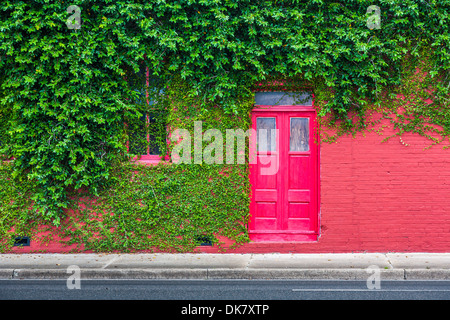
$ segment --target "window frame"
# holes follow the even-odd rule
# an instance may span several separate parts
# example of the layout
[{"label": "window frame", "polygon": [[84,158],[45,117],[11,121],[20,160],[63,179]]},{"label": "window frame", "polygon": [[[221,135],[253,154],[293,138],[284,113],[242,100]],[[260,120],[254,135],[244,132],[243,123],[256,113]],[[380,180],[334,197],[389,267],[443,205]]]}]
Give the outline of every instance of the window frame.
[{"label": "window frame", "polygon": [[[166,155],[160,154],[150,154],[150,147],[151,146],[147,145],[147,153],[145,154],[137,155],[131,159],[132,162],[141,163],[149,165],[155,165],[164,162],[170,161],[168,150]],[[148,88],[149,84],[149,69],[150,68],[146,67],[146,101],[148,105],[150,103],[149,98]],[[150,118],[148,112],[145,115],[145,126],[148,127]],[[166,140],[166,144],[169,145],[168,129],[168,125],[166,123],[166,133],[167,131]],[[126,145],[127,147],[127,152],[129,152],[130,146],[130,141],[128,140]],[[147,142],[150,143],[150,133],[147,133]]]}]

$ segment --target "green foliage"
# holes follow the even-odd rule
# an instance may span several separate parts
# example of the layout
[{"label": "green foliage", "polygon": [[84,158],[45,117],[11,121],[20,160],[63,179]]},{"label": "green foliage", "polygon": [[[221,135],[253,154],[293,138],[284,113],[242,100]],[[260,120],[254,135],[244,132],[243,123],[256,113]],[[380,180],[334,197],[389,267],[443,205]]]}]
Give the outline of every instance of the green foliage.
[{"label": "green foliage", "polygon": [[[208,236],[220,249],[224,236],[235,246],[248,240],[246,225],[248,219],[249,195],[248,165],[206,164],[174,164],[163,162],[155,166],[148,166],[132,162],[114,164],[110,171],[113,184],[101,190],[97,196],[93,196],[86,190],[71,190],[68,194],[68,208],[60,219],[60,224],[56,227],[46,223],[38,213],[28,216],[36,185],[26,181],[14,181],[10,178],[13,168],[12,164],[3,166],[2,177],[6,182],[0,189],[0,195],[5,204],[4,212],[0,211],[0,217],[10,217],[0,227],[0,238],[5,239],[0,245],[0,250],[5,251],[11,248],[13,236],[18,233],[32,237],[32,241],[49,242],[48,236],[38,236],[41,232],[49,231],[53,241],[59,241],[66,245],[76,245],[75,251],[88,250],[101,252],[110,251],[127,251],[146,250],[151,251],[166,250],[185,251],[192,250],[198,245],[197,236]],[[176,128],[187,128],[194,137],[193,121],[203,121],[203,131],[213,128],[219,130],[225,135],[225,129],[248,128],[250,111],[252,107],[251,99],[243,99],[237,105],[242,118],[231,115],[224,115],[220,108],[212,106],[209,112],[203,113],[194,99],[184,99],[182,88],[186,89],[181,80],[176,90],[168,90],[167,94],[171,101],[170,110],[165,110],[166,118]],[[159,104],[154,104],[153,108],[165,109],[166,105],[161,99]],[[25,182],[29,184],[26,195],[18,194],[25,186]],[[208,144],[205,140],[203,147]]]},{"label": "green foliage", "polygon": [[[119,173],[128,177],[130,168],[127,162],[139,149],[147,148],[147,131],[153,138],[149,148],[159,147],[161,154],[171,153],[166,143],[167,129],[184,128],[192,130],[193,120],[202,120],[206,128],[249,128],[248,113],[253,90],[296,90],[308,88],[313,91],[321,124],[337,128],[337,135],[364,129],[370,125],[370,111],[382,110],[401,132],[412,131],[427,136],[435,143],[439,141],[429,131],[445,137],[449,135],[450,45],[450,0],[380,0],[377,4],[381,9],[381,28],[370,30],[367,25],[371,0],[311,1],[281,0],[264,1],[244,0],[214,0],[144,1],[81,0],[76,3],[42,0],[29,1],[7,0],[0,4],[0,153],[16,159],[7,169],[16,186],[34,185],[27,194],[34,214],[19,213],[28,222],[36,216],[57,225],[65,221],[64,215],[73,203],[69,195],[74,190],[85,189],[93,196],[99,197],[112,190],[121,190],[106,197],[126,195],[137,199],[132,185],[126,185]],[[167,230],[180,225],[182,219],[195,221],[183,228],[217,232],[214,210],[205,216],[211,227],[200,226],[198,217],[206,215],[199,202],[202,198],[205,205],[216,202],[197,189],[182,189],[180,180],[191,184],[196,173],[201,182],[197,185],[207,189],[206,177],[215,176],[222,168],[195,165],[186,167],[161,166],[143,169],[148,181],[141,181],[152,218],[142,227],[151,234],[158,232],[155,223],[163,223]],[[122,199],[110,207],[114,214],[103,227],[119,228],[125,216],[129,210],[140,210],[135,203],[121,208],[117,203],[129,203]],[[164,215],[163,208],[174,208],[160,196],[166,191],[176,199],[174,189],[180,194],[180,213],[173,209],[166,211],[174,216],[173,225],[157,215]],[[81,8],[81,29],[69,29],[66,25],[67,7],[73,4]],[[409,107],[399,113],[398,102],[395,98],[400,92],[410,100]],[[421,66],[429,75],[418,84],[413,66]],[[143,126],[140,117],[151,114],[155,120],[149,126]],[[234,191],[223,199],[231,203],[240,197],[240,191]],[[149,186],[155,189],[160,205],[150,195]],[[144,73],[148,67],[151,82],[146,87]],[[246,212],[240,211],[235,213],[244,225]],[[192,233],[186,231],[189,236],[179,242],[185,244],[192,240]],[[19,206],[11,212],[27,211],[24,206]],[[236,166],[235,170],[245,177],[244,169]],[[229,187],[242,184],[238,183],[229,181]],[[433,104],[423,102],[431,96]],[[223,214],[235,216],[229,209]],[[195,205],[186,203],[190,197]]]},{"label": "green foliage", "polygon": [[[69,203],[64,190],[69,186],[76,189],[87,186],[94,195],[109,182],[110,167],[113,162],[126,154],[124,139],[124,118],[134,111],[129,101],[137,96],[136,92],[130,89],[125,77],[125,67],[138,68],[138,60],[144,53],[136,48],[137,31],[130,27],[130,33],[126,36],[120,31],[125,29],[127,22],[110,24],[102,18],[112,9],[107,7],[99,8],[98,3],[86,3],[83,19],[83,29],[75,31],[68,29],[65,23],[67,16],[65,3],[42,1],[28,2],[8,1],[2,3],[0,28],[2,32],[0,50],[2,71],[5,75],[1,85],[3,94],[1,104],[13,110],[9,128],[10,140],[6,152],[16,159],[14,176],[24,176],[38,181],[39,191],[34,195],[35,207],[44,215],[58,223],[59,217]],[[131,6],[124,11],[116,12],[115,17],[120,20],[134,10]]]},{"label": "green foliage", "polygon": [[[191,250],[198,245],[195,238],[200,235],[207,235],[218,245],[218,236],[225,236],[230,239],[241,242],[246,239],[246,229],[242,221],[246,216],[249,199],[244,167],[234,167],[224,175],[219,173],[224,167],[205,167],[197,165],[193,168],[187,165],[146,167],[129,164],[118,168],[116,174],[120,174],[121,181],[102,196],[103,202],[85,210],[81,214],[72,216],[64,223],[73,228],[65,228],[63,232],[64,236],[69,236],[70,240],[67,244],[75,243],[84,244],[84,249],[99,251],[159,250],[166,249],[181,251]],[[105,212],[100,216],[98,212]]]}]

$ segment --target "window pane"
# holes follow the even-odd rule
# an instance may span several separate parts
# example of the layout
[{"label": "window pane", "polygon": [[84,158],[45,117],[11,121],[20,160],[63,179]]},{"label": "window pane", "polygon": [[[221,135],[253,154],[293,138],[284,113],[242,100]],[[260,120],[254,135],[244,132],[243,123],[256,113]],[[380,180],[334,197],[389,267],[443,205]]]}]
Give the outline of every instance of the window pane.
[{"label": "window pane", "polygon": [[269,151],[276,151],[276,118],[266,118],[258,117],[256,125],[257,129],[257,139],[258,151],[264,152]]},{"label": "window pane", "polygon": [[155,117],[151,115],[149,115],[149,154],[152,155],[159,155],[161,154],[159,145],[156,139],[156,138],[158,134],[158,128],[159,130],[158,124],[156,121]]},{"label": "window pane", "polygon": [[142,155],[160,155],[160,148],[157,142],[156,138],[158,135],[158,128],[157,123],[154,117],[150,115],[148,120],[148,124],[147,129],[145,125],[146,117],[144,114],[140,119],[139,123],[132,126],[130,135],[129,146],[129,152],[133,154]]},{"label": "window pane", "polygon": [[309,118],[290,118],[290,151],[309,151]]},{"label": "window pane", "polygon": [[129,152],[133,154],[140,155],[147,155],[147,137],[145,125],[145,120],[146,116],[144,114],[138,123],[133,123],[130,128],[131,130],[129,140]]}]

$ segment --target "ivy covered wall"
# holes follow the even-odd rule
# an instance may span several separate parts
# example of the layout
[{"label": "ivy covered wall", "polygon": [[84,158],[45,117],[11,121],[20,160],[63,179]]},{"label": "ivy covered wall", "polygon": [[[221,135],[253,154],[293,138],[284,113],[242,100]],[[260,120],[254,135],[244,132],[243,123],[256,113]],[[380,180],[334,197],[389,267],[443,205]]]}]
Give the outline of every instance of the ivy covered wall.
[{"label": "ivy covered wall", "polygon": [[[248,128],[254,90],[310,90],[314,92],[322,134],[322,142],[335,142],[338,136],[370,128],[373,113],[380,113],[397,127],[397,134],[412,132],[429,137],[431,145],[449,137],[450,49],[450,0],[382,0],[378,2],[381,23],[379,28],[368,28],[375,12],[367,9],[374,3],[364,0],[328,1],[324,0],[232,1],[201,0],[195,1],[138,1],[80,0],[76,4],[63,1],[10,1],[0,4],[0,124],[1,154],[15,161],[1,165],[0,206],[0,226],[3,246],[10,246],[14,235],[29,233],[45,225],[54,230],[45,237],[58,236],[97,250],[122,250],[171,247],[181,251],[194,246],[197,235],[219,234],[242,242],[247,240],[245,225],[248,215],[248,174],[246,165],[159,165],[155,167],[141,167],[128,163],[135,155],[127,151],[127,142],[139,126],[139,119],[148,112],[158,115],[154,128],[161,151],[170,153],[173,144],[167,147],[166,132],[179,128],[193,130],[193,120],[202,120],[204,129]],[[74,197],[81,195],[86,199],[96,199],[95,210],[79,207]],[[147,88],[140,72],[144,65],[149,71],[149,84]],[[414,79],[418,68],[428,73],[422,81]],[[155,104],[148,105],[142,95],[144,91]],[[76,5],[80,10],[66,12],[69,5]]]}]

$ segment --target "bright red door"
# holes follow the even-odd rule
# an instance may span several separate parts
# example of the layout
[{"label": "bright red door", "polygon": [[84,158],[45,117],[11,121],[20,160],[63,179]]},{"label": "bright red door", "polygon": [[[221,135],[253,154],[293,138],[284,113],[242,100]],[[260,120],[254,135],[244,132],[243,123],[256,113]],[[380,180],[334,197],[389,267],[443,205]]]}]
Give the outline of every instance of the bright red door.
[{"label": "bright red door", "polygon": [[251,217],[249,225],[250,239],[254,241],[316,241],[318,233],[318,160],[317,131],[315,113],[314,109],[294,106],[287,107],[275,107],[268,109],[255,109],[252,116],[253,129],[257,131],[256,140],[257,145],[256,163],[250,165],[250,177],[252,186]]}]

